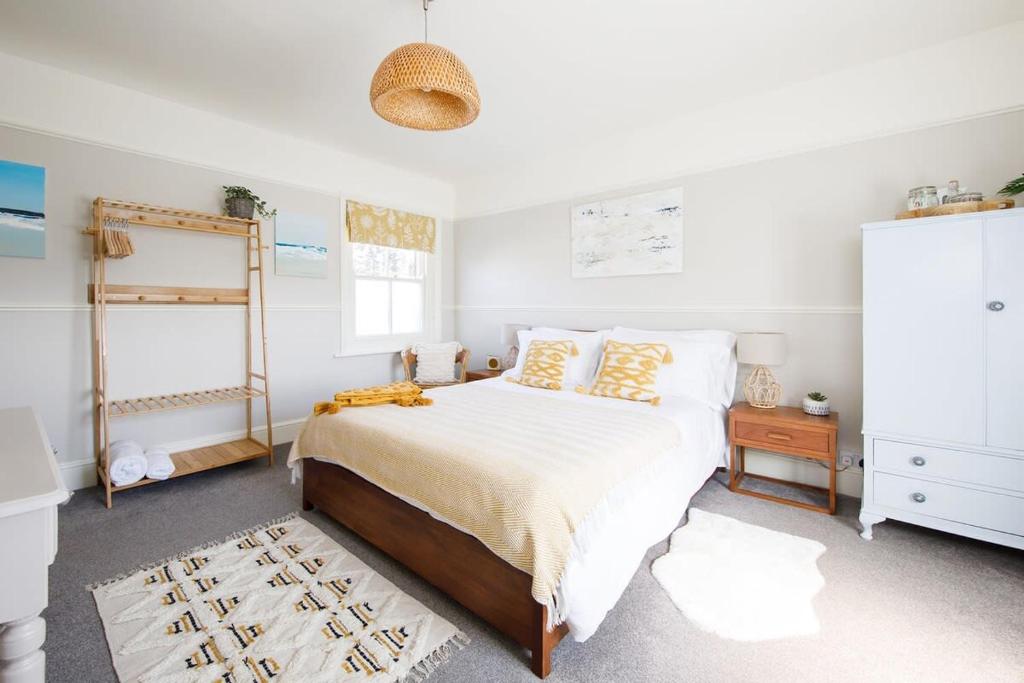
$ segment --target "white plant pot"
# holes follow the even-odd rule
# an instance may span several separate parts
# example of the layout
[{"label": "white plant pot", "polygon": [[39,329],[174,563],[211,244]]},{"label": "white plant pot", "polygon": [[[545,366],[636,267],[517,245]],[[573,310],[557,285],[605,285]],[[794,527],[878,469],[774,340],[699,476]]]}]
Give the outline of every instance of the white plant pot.
[{"label": "white plant pot", "polygon": [[820,401],[816,401],[804,396],[803,401],[803,410],[806,414],[818,416],[826,416],[830,414],[830,404],[828,400]]}]

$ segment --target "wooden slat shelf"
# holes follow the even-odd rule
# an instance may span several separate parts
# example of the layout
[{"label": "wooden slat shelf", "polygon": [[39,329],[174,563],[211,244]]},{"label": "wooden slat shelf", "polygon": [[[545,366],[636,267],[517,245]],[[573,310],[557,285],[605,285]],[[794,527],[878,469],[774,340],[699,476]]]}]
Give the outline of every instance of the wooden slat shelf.
[{"label": "wooden slat shelf", "polygon": [[[244,438],[238,440],[174,453],[170,456],[175,465],[175,470],[171,479],[253,459],[270,456],[270,451],[267,446],[251,438]],[[163,481],[145,478],[131,484],[123,486],[110,485],[111,491],[120,491],[156,483]],[[97,467],[97,471],[102,482],[106,484],[106,474],[103,467]]]},{"label": "wooden slat shelf", "polygon": [[[167,287],[163,286],[105,284],[105,304],[196,304],[219,305],[246,305],[249,301],[248,290],[244,288]],[[96,303],[98,286],[87,285],[88,303]]]},{"label": "wooden slat shelf", "polygon": [[[171,454],[176,468],[172,478],[265,456],[269,467],[273,465],[273,448],[253,439],[254,399],[262,399],[264,406],[267,444],[273,444],[273,425],[267,364],[267,336],[264,279],[264,249],[260,220],[228,217],[216,214],[98,198],[92,202],[92,224],[82,232],[92,240],[92,284],[87,285],[87,299],[92,306],[93,448],[97,473],[104,490],[106,507],[111,508],[113,492],[150,484],[157,480],[144,479],[128,486],[115,487],[110,480],[107,454],[111,441],[109,418],[156,413],[232,401],[246,401],[244,439]],[[114,400],[110,400],[107,333],[107,306],[125,304],[183,304],[236,305],[244,307],[245,344],[244,348],[245,372],[241,386]],[[108,258],[140,257],[144,256],[132,247],[126,233],[137,226],[202,234],[236,237],[244,258],[244,288],[185,287],[121,284],[108,284],[106,266]],[[253,367],[257,355],[262,360],[261,367]],[[251,386],[254,380],[259,380],[260,390]]]},{"label": "wooden slat shelf", "polygon": [[114,400],[109,403],[108,409],[110,418],[203,406],[217,403],[242,400],[261,397],[265,395],[263,391],[247,386],[232,387],[137,398]]}]

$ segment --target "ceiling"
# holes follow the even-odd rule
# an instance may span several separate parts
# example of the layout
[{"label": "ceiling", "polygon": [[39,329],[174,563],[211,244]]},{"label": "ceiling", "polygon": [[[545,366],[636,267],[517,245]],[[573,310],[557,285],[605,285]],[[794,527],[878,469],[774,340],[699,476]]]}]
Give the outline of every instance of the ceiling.
[{"label": "ceiling", "polygon": [[713,2],[702,0],[435,0],[430,11],[430,40],[454,49],[475,75],[483,102],[480,118],[468,128],[444,133],[412,131],[391,126],[374,115],[367,100],[370,79],[381,58],[398,45],[423,39],[421,0],[0,0],[0,52],[5,52],[455,182],[498,168],[528,167],[531,158],[556,150],[597,143],[614,133],[660,123],[695,110],[941,42],[1024,18],[1024,3],[1019,0],[733,0]]}]

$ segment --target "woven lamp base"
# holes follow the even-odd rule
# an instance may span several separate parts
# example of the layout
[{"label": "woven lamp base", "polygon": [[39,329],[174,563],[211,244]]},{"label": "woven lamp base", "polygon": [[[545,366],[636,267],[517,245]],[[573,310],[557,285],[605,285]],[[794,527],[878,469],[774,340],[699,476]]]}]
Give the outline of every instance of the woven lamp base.
[{"label": "woven lamp base", "polygon": [[758,365],[744,383],[744,396],[750,405],[757,408],[771,409],[776,407],[781,397],[781,385],[777,383],[770,370],[766,366]]}]

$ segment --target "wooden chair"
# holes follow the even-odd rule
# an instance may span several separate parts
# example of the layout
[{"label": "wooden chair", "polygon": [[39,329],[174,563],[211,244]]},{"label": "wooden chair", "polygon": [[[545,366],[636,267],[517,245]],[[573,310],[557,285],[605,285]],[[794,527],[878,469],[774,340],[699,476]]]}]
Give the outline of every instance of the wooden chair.
[{"label": "wooden chair", "polygon": [[464,348],[456,354],[455,363],[460,366],[460,372],[452,381],[440,383],[425,383],[415,382],[414,367],[416,363],[416,357],[411,347],[405,349],[401,352],[401,356],[405,374],[405,379],[416,384],[424,389],[451,385],[465,383],[470,353],[469,349]]}]

